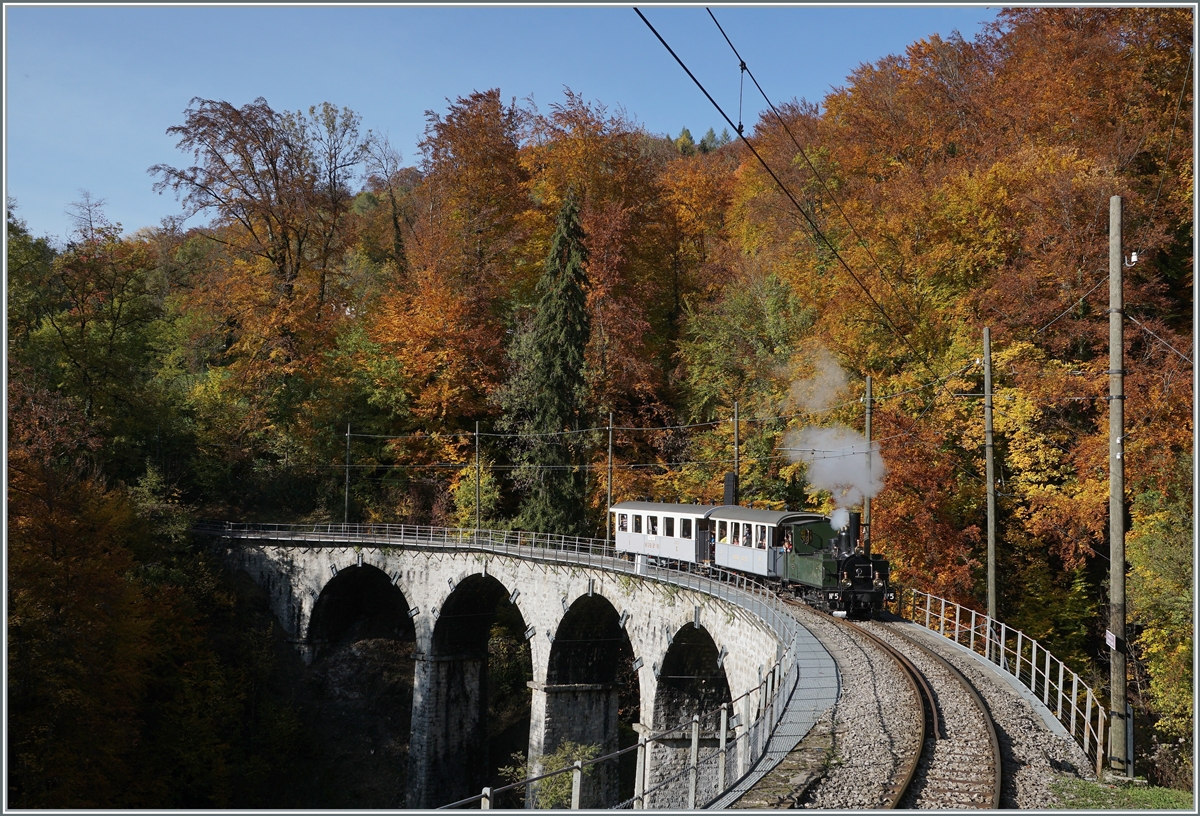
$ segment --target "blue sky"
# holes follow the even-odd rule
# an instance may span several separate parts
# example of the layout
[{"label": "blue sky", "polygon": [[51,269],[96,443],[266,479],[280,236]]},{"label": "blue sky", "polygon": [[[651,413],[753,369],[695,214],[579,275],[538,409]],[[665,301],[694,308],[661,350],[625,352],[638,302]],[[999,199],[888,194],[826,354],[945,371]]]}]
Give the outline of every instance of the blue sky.
[{"label": "blue sky", "polygon": [[[118,6],[5,6],[5,190],[34,234],[66,238],[71,228],[66,208],[84,190],[105,201],[107,216],[131,231],[182,211],[171,193],[155,194],[147,167],[160,162],[184,166],[188,159],[164,132],[180,122],[191,97],[222,99],[240,106],[262,95],[276,110],[300,110],[327,100],[360,113],[363,128],[387,134],[408,164],[417,164],[425,110],[444,112],[450,99],[497,86],[506,98],[533,99],[541,110],[562,99],[564,86],[613,110],[620,108],[651,132],[675,136],[686,125],[697,139],[711,126],[719,133],[726,124],[633,11],[633,6]],[[796,98],[819,102],[860,64],[873,62],[935,33],[973,38],[997,14],[998,6],[718,6],[712,11],[774,103]],[[739,73],[736,59],[702,5],[639,7],[735,122],[739,103]],[[765,106],[747,77],[742,98],[742,118],[749,130]]]}]

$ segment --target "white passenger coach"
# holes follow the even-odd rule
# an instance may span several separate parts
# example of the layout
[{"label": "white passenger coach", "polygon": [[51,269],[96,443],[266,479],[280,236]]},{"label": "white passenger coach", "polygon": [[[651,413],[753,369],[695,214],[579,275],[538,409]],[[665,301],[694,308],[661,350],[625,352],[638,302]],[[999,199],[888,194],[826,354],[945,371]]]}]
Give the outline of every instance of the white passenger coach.
[{"label": "white passenger coach", "polygon": [[792,550],[792,525],[825,523],[826,517],[812,512],[759,510],[735,505],[672,504],[644,501],[628,501],[612,505],[616,551],[633,554],[640,568],[648,557],[671,559],[688,563],[709,564],[763,576],[779,576],[786,573],[781,559]]}]

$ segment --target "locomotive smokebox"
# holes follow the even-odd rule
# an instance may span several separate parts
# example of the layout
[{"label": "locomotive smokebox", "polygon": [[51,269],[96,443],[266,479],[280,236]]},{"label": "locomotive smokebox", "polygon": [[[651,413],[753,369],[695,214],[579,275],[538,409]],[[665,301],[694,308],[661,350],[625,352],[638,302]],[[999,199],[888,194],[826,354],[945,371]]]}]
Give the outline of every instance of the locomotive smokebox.
[{"label": "locomotive smokebox", "polygon": [[738,478],[736,473],[732,472],[726,472],[724,476],[724,491],[723,504],[728,505],[737,505],[739,497],[738,494]]}]

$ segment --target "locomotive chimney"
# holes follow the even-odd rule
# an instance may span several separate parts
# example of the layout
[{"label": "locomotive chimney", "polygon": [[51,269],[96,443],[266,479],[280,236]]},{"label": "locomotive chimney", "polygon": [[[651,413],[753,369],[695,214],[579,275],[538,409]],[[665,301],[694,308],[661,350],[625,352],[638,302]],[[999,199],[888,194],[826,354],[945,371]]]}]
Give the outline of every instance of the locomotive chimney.
[{"label": "locomotive chimney", "polygon": [[724,492],[723,503],[726,505],[738,505],[738,478],[736,473],[732,472],[726,472],[724,476]]},{"label": "locomotive chimney", "polygon": [[849,513],[850,519],[847,531],[848,535],[848,545],[849,553],[852,554],[856,551],[859,543],[861,530],[861,513],[852,511]]}]

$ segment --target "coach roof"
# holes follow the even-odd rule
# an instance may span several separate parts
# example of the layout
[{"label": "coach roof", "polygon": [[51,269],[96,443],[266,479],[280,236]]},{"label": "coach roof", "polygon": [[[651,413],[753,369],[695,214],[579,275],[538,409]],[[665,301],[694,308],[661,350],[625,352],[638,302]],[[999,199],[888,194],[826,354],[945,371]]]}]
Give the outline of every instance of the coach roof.
[{"label": "coach roof", "polygon": [[618,512],[664,513],[678,515],[687,515],[710,519],[753,522],[773,526],[788,523],[800,523],[812,521],[828,521],[827,517],[818,513],[799,511],[778,511],[762,509],[755,509],[734,505],[717,506],[692,504],[671,504],[643,501],[628,501],[615,504],[609,510]]},{"label": "coach roof", "polygon": [[614,504],[609,510],[613,512],[619,512],[666,513],[678,515],[688,515],[700,517],[705,517],[709,511],[716,509],[716,506],[695,504],[672,504],[644,501],[627,501]]}]

